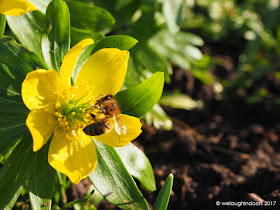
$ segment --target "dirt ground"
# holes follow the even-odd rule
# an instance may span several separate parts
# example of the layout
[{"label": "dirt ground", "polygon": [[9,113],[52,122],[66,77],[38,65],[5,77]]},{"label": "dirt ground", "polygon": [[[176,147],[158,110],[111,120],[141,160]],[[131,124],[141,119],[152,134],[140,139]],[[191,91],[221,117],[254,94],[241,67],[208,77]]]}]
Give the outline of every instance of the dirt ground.
[{"label": "dirt ground", "polygon": [[[165,87],[169,89],[177,89],[197,99],[202,99],[205,103],[203,108],[187,111],[163,107],[174,123],[174,127],[171,131],[155,130],[152,126],[144,125],[142,135],[133,143],[143,150],[150,160],[154,169],[158,190],[152,193],[142,192],[150,204],[153,204],[164,181],[170,172],[174,174],[173,188],[168,209],[172,210],[233,209],[280,209],[280,175],[279,171],[280,165],[280,108],[266,103],[248,104],[244,100],[246,96],[241,90],[232,90],[230,100],[217,100],[211,88],[197,80],[186,70],[175,69],[171,84]],[[225,64],[221,67],[212,69],[213,73],[221,75],[225,78],[234,76],[235,71],[234,57],[222,54],[216,56]],[[253,202],[262,200],[275,202],[267,202],[262,207],[250,206],[243,207],[215,205],[217,201],[228,201],[237,202],[242,201]],[[255,85],[266,85],[278,92],[280,89],[279,81],[275,79],[273,75],[269,74]],[[104,201],[97,209],[118,209]]]}]

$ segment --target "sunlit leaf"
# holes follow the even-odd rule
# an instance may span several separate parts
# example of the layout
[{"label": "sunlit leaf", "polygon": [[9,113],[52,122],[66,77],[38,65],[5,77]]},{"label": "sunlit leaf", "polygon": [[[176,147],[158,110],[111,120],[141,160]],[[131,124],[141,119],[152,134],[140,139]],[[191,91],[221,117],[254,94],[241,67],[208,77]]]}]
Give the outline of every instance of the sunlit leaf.
[{"label": "sunlit leaf", "polygon": [[153,107],[157,102],[161,96],[163,88],[164,82],[164,74],[161,72],[157,72],[140,84],[132,88],[127,89],[118,93],[115,98],[119,101],[121,107],[122,113],[123,113],[134,116],[139,117],[143,115]]},{"label": "sunlit leaf", "polygon": [[167,26],[169,30],[172,34],[174,34],[179,31],[180,27],[180,18],[182,7],[182,0],[163,0],[163,12],[166,20]]},{"label": "sunlit leaf", "polygon": [[126,168],[130,174],[138,180],[139,180],[142,185],[148,190],[151,191],[155,191],[156,189],[155,177],[154,176],[153,169],[149,160],[143,152],[130,142],[129,144],[123,147],[115,148],[115,149],[120,157]]},{"label": "sunlit leaf", "polygon": [[176,109],[182,109],[189,110],[200,107],[204,104],[203,103],[202,101],[196,101],[194,100],[189,96],[183,94],[177,93],[165,92],[159,101],[159,103],[160,105],[169,106]]},{"label": "sunlit leaf", "polygon": [[157,129],[161,128],[162,127],[167,130],[173,129],[172,128],[172,122],[169,117],[164,111],[160,105],[159,104],[155,104],[155,106],[148,112],[146,114],[144,119],[147,124],[153,124],[153,126]]},{"label": "sunlit leaf", "polygon": [[174,37],[176,41],[178,41],[180,43],[187,43],[197,46],[203,46],[204,42],[200,37],[192,33],[186,32],[178,32]]},{"label": "sunlit leaf", "polygon": [[88,4],[76,1],[71,1],[67,0],[66,2],[69,8],[69,10],[71,14],[71,26],[81,29],[86,30],[93,32],[100,32],[111,27],[114,23],[115,21],[112,15],[106,10],[102,8],[95,6],[91,4]]},{"label": "sunlit leaf", "polygon": [[169,202],[170,194],[172,189],[174,176],[172,175],[174,174],[169,174],[169,175],[166,180],[161,190],[160,191],[158,196],[154,204],[153,209],[154,210],[166,210]]},{"label": "sunlit leaf", "polygon": [[45,32],[42,38],[42,49],[43,57],[46,63],[50,69],[54,69],[59,72],[60,67],[65,54],[69,51],[70,47],[70,16],[67,4],[61,0],[53,0],[49,5],[46,12],[46,23]]},{"label": "sunlit leaf", "polygon": [[6,16],[4,14],[0,14],[0,38],[3,34],[4,35],[6,24]]},{"label": "sunlit leaf", "polygon": [[9,27],[17,38],[21,43],[29,48],[38,55],[42,56],[41,44],[42,34],[44,30],[45,24],[45,15],[39,11],[34,11],[32,12],[28,12],[27,14],[18,16],[7,16],[7,21],[9,25]]},{"label": "sunlit leaf", "polygon": [[48,5],[52,0],[27,0],[39,9],[38,10],[44,13],[45,13]]},{"label": "sunlit leaf", "polygon": [[111,203],[122,209],[131,209],[148,210],[149,208],[145,199],[139,190],[137,186],[125,167],[115,149],[97,141],[95,141],[96,149],[98,157],[98,163],[96,168],[89,176],[89,178],[96,188],[104,197],[107,200]]}]

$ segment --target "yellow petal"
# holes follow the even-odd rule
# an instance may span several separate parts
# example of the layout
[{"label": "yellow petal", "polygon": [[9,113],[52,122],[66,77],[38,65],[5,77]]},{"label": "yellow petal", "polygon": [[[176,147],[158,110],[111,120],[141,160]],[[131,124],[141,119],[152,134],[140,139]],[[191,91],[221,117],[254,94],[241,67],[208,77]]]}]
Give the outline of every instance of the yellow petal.
[{"label": "yellow petal", "polygon": [[38,10],[37,9],[34,5],[30,3],[26,0],[0,0],[0,13],[7,15],[13,16],[17,16],[25,14],[30,11]]},{"label": "yellow petal", "polygon": [[93,171],[96,166],[97,162],[97,156],[94,144],[91,138],[87,135],[83,134],[82,138],[78,141],[73,141],[69,140],[64,136],[57,136],[55,133],[50,145],[48,157],[49,164],[58,171],[62,173],[66,174],[73,183],[78,184],[81,179],[85,178]]},{"label": "yellow petal", "polygon": [[53,133],[56,126],[55,119],[54,115],[53,115],[42,110],[32,110],[29,114],[26,121],[26,124],[30,131],[33,138],[33,151],[35,152],[41,149],[45,143],[46,143]]},{"label": "yellow petal", "polygon": [[22,95],[23,101],[27,107],[31,110],[36,109],[40,109],[47,105],[53,103],[53,104],[56,102],[57,92],[60,86],[59,77],[56,71],[54,70],[49,70],[49,71],[41,69],[38,69],[27,74],[27,75],[25,79],[22,84]]},{"label": "yellow petal", "polygon": [[80,71],[76,80],[76,85],[82,81],[87,81],[95,87],[95,97],[103,94],[111,94],[115,95],[120,89],[123,83],[126,74],[127,68],[127,64],[129,57],[129,51],[120,50],[115,48],[105,48],[107,49],[102,49],[93,54],[85,63]]},{"label": "yellow petal", "polygon": [[78,43],[73,47],[68,52],[65,56],[63,60],[62,65],[60,71],[60,75],[61,81],[63,85],[63,88],[69,88],[71,85],[71,79],[72,71],[76,62],[76,61],[80,54],[84,49],[87,46],[94,43],[92,39],[84,39]]},{"label": "yellow petal", "polygon": [[108,133],[98,136],[94,136],[95,139],[107,145],[114,147],[121,147],[126,145],[133,140],[139,136],[142,131],[141,129],[142,125],[139,118],[134,117],[123,114],[121,114],[120,117],[120,119],[122,123],[126,128],[126,134],[121,133],[121,135],[118,134],[115,129],[111,129],[113,130]]}]

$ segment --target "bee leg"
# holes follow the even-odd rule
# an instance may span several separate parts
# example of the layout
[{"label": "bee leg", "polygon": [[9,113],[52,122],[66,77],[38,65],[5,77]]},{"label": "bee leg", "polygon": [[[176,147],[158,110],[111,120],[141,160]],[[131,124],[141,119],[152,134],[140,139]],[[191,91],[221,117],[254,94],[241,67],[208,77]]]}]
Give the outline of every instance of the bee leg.
[{"label": "bee leg", "polygon": [[99,106],[94,105],[90,104],[91,106],[99,110],[103,113],[106,113],[106,110]]}]

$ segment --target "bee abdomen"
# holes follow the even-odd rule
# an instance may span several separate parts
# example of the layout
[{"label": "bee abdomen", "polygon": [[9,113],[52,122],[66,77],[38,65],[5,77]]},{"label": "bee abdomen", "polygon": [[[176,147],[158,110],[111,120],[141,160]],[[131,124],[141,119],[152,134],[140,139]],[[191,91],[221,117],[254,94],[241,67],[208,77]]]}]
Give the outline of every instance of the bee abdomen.
[{"label": "bee abdomen", "polygon": [[89,125],[84,128],[83,130],[87,135],[94,136],[100,135],[106,133],[111,130],[111,127],[108,121],[104,120],[101,121],[97,122],[96,122]]}]

